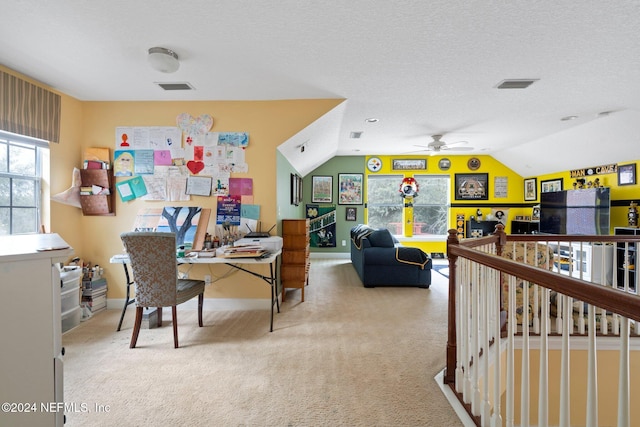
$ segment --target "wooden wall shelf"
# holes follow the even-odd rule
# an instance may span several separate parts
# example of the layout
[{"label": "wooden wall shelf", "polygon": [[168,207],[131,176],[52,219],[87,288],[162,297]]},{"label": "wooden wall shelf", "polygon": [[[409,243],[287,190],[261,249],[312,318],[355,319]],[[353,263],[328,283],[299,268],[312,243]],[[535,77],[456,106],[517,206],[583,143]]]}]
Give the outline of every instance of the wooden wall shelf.
[{"label": "wooden wall shelf", "polygon": [[97,185],[101,187],[109,189],[110,194],[106,195],[80,195],[80,201],[82,209],[84,215],[101,216],[111,216],[115,215],[115,192],[113,175],[113,171],[109,169],[80,169],[82,186],[86,186]]}]

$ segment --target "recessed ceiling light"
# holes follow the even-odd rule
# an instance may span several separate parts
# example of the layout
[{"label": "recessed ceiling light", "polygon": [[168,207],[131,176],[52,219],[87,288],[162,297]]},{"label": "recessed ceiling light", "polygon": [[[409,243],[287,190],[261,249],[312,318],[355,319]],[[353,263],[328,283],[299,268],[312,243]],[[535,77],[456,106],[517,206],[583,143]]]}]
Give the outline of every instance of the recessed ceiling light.
[{"label": "recessed ceiling light", "polygon": [[540,79],[506,79],[497,84],[496,88],[501,89],[521,89],[528,88],[530,85],[539,80]]},{"label": "recessed ceiling light", "polygon": [[561,118],[561,121],[569,121],[574,120],[578,118],[578,116],[574,115],[569,115],[571,116],[566,116]]},{"label": "recessed ceiling light", "polygon": [[379,121],[379,119],[377,118],[369,118],[365,119],[365,122],[370,123],[375,123]]}]

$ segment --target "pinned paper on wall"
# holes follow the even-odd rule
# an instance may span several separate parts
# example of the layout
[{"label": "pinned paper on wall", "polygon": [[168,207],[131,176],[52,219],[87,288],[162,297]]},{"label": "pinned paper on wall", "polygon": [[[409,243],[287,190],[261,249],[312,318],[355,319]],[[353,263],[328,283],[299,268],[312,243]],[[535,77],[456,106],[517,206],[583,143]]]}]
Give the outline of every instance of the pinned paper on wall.
[{"label": "pinned paper on wall", "polygon": [[[144,200],[156,200],[177,201],[190,200],[190,195],[186,193],[188,176],[207,177],[211,179],[211,195],[228,195],[230,188],[230,173],[248,173],[244,150],[249,144],[249,134],[245,132],[228,132],[222,133],[209,131],[213,124],[213,118],[207,114],[192,116],[185,112],[176,117],[177,126],[169,127],[156,126],[152,127],[136,127],[132,126],[116,127],[113,169],[115,177],[129,177],[142,175],[144,184],[148,187],[148,194],[143,196]],[[252,180],[244,178],[233,191],[244,197],[252,195]],[[176,167],[181,168],[179,173],[166,174],[161,168]],[[193,191],[193,183],[189,186]],[[201,191],[196,190],[199,196]]]},{"label": "pinned paper on wall", "polygon": [[116,150],[114,154],[114,174],[116,177],[121,176],[133,176],[134,172],[134,150]]},{"label": "pinned paper on wall", "polygon": [[154,153],[154,165],[159,166],[171,166],[172,164],[172,160],[171,151],[169,150],[155,150]]},{"label": "pinned paper on wall", "polygon": [[144,149],[146,150],[134,150],[134,157],[135,160],[134,165],[134,175],[145,175],[154,173],[154,166],[155,162],[154,155],[154,150]]},{"label": "pinned paper on wall", "polygon": [[216,224],[221,224],[228,223],[232,225],[240,225],[240,196],[232,196],[217,196],[217,209]]},{"label": "pinned paper on wall", "polygon": [[136,198],[141,197],[147,194],[146,185],[141,177],[136,176],[136,177],[117,183],[116,187],[121,198],[123,202],[135,199]]},{"label": "pinned paper on wall", "polygon": [[242,232],[249,232],[257,230],[257,226],[260,216],[260,205],[252,205],[241,203],[241,212],[240,225],[239,230]]},{"label": "pinned paper on wall", "polygon": [[192,195],[206,196],[210,196],[212,191],[212,177],[196,176],[187,177],[186,189],[186,193]]},{"label": "pinned paper on wall", "polygon": [[253,195],[253,182],[251,178],[229,178],[229,195]]}]

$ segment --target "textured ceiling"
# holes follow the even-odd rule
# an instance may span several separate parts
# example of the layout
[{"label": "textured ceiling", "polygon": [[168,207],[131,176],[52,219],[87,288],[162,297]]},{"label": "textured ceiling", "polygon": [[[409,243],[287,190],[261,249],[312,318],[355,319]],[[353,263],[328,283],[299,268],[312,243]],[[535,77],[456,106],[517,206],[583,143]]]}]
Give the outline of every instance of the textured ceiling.
[{"label": "textured ceiling", "polygon": [[[0,30],[0,63],[81,100],[257,100],[319,98],[345,98],[345,102],[280,148],[303,176],[333,155],[353,155],[414,153],[429,142],[431,134],[442,133],[447,142],[464,141],[475,150],[461,153],[490,154],[524,176],[640,159],[640,4],[637,0],[560,2],[547,0],[506,2],[454,0],[342,1],[187,0],[183,1],[151,0],[90,2],[78,0],[4,0]],[[147,64],[146,51],[155,45],[170,48],[180,55],[181,67],[174,75],[156,72]],[[529,89],[499,90],[494,87],[504,79],[539,78]],[[188,92],[163,92],[153,82],[190,82],[196,90]],[[362,138],[355,140],[348,137],[351,131],[363,131]],[[309,149],[302,153],[296,147],[306,142]],[[579,117],[573,121],[559,120],[571,114]],[[370,116],[380,119],[377,123],[364,123]]]}]

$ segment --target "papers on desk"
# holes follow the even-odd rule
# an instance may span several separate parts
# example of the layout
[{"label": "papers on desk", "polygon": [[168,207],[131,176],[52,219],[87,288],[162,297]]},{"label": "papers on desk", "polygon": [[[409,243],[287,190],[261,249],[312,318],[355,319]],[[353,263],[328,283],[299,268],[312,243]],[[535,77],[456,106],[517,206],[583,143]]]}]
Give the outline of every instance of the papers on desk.
[{"label": "papers on desk", "polygon": [[260,245],[254,245],[244,245],[228,246],[224,247],[219,256],[226,258],[255,258],[264,256],[268,252]]},{"label": "papers on desk", "polygon": [[196,254],[198,258],[212,258],[216,256],[216,254],[215,250],[200,250],[202,251],[191,252]]}]

